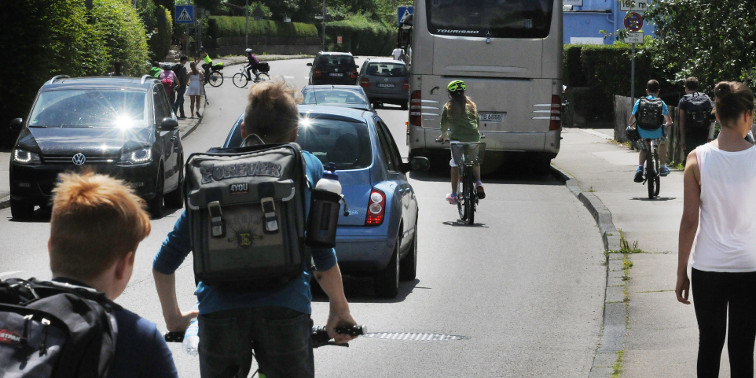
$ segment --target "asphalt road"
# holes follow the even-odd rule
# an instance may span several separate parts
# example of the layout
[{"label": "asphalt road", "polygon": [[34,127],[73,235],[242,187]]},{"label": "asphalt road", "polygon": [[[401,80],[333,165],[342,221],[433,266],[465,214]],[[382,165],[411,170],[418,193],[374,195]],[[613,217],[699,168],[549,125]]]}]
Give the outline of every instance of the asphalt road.
[{"label": "asphalt road", "polygon": [[[315,351],[317,376],[383,377],[390,376],[435,377],[471,376],[480,377],[588,377],[600,337],[606,275],[604,249],[596,224],[587,210],[563,184],[551,175],[535,176],[519,173],[496,174],[485,177],[487,198],[481,202],[474,227],[456,224],[456,209],[443,201],[449,188],[447,174],[430,172],[410,174],[420,205],[418,279],[401,284],[399,296],[392,300],[375,299],[370,280],[359,277],[345,277],[345,287],[354,317],[372,333],[351,343],[350,348],[322,348]],[[49,222],[12,222],[9,208],[0,211],[0,274],[49,278],[46,248]],[[229,78],[240,68],[226,67],[226,82],[219,88],[207,88],[211,107],[202,110],[204,118],[200,126],[184,141],[185,155],[221,145],[232,123],[244,109],[247,91],[234,87]],[[179,214],[175,212],[153,222],[152,234],[138,248],[135,269],[130,285],[117,302],[156,323],[161,331],[165,329],[151,273],[152,258]],[[282,78],[300,89],[306,82],[307,60],[271,61],[271,76]],[[177,291],[182,308],[194,308],[192,267],[188,258],[177,273]],[[402,153],[406,155],[403,126],[408,114],[396,108],[378,110],[390,128]],[[197,358],[186,355],[178,344],[170,345],[181,377],[199,377]],[[315,324],[325,324],[329,304],[321,297],[312,305]]]}]

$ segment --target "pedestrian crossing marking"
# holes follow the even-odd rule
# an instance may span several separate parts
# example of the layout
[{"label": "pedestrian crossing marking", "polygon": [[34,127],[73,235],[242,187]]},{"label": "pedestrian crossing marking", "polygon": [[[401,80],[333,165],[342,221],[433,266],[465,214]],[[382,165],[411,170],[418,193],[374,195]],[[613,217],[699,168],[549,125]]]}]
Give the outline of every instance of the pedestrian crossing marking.
[{"label": "pedestrian crossing marking", "polygon": [[192,22],[192,18],[187,9],[188,8],[183,8],[181,14],[178,16],[177,21],[182,22]]}]

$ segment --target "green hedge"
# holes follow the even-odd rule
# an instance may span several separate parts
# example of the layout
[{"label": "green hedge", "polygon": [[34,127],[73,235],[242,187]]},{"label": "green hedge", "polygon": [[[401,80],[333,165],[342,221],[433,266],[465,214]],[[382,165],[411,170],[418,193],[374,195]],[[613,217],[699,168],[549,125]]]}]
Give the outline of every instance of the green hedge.
[{"label": "green hedge", "polygon": [[[367,19],[364,15],[358,14],[347,20],[326,23],[326,33],[328,50],[349,51],[354,54],[369,55],[390,55],[396,44],[397,38],[397,30],[395,26]],[[342,36],[342,43],[338,44],[338,36]]]},{"label": "green hedge", "polygon": [[[249,19],[248,31],[248,35],[253,36],[264,36],[273,37],[296,38],[316,37],[319,35],[315,25],[295,22],[285,22],[269,20],[257,20]],[[211,16],[208,20],[207,38],[237,37],[245,35],[245,30],[246,18],[237,16]]]}]

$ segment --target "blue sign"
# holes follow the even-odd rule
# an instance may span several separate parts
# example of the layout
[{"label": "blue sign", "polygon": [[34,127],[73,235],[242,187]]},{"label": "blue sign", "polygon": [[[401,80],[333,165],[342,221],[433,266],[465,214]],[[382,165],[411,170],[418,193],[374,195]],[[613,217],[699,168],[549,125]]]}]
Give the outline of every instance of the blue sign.
[{"label": "blue sign", "polygon": [[414,6],[398,6],[397,9],[397,17],[398,25],[401,26],[403,21],[413,14],[414,10]]},{"label": "blue sign", "polygon": [[194,5],[175,5],[175,24],[189,24],[194,23],[195,18],[194,15]]}]

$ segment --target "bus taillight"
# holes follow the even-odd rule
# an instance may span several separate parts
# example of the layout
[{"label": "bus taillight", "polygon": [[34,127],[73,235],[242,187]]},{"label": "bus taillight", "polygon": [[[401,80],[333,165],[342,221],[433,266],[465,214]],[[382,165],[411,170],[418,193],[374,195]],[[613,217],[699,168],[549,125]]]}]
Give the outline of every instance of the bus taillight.
[{"label": "bus taillight", "polygon": [[549,131],[559,130],[561,127],[561,111],[562,103],[560,95],[552,95]]},{"label": "bus taillight", "polygon": [[421,115],[422,111],[421,100],[421,90],[416,90],[411,93],[410,100],[410,104],[409,121],[410,125],[415,126],[421,126]]}]

